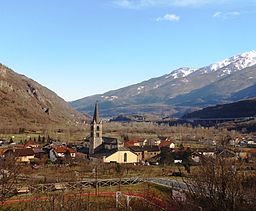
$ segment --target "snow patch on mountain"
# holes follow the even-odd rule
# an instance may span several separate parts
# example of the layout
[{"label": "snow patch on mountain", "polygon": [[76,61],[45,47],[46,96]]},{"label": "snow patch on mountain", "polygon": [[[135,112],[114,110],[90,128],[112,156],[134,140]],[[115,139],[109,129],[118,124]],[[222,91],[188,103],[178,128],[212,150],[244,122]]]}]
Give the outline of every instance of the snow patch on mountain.
[{"label": "snow patch on mountain", "polygon": [[171,77],[174,79],[183,78],[187,76],[196,71],[196,69],[190,68],[181,68],[173,71],[165,77],[167,79]]},{"label": "snow patch on mountain", "polygon": [[143,86],[141,86],[136,89],[139,91],[140,91],[144,89],[146,87]]},{"label": "snow patch on mountain", "polygon": [[118,99],[118,96],[106,96],[102,95],[101,98],[102,98],[109,101],[113,101]]},{"label": "snow patch on mountain", "polygon": [[153,89],[157,89],[161,86],[158,84],[154,86]]}]

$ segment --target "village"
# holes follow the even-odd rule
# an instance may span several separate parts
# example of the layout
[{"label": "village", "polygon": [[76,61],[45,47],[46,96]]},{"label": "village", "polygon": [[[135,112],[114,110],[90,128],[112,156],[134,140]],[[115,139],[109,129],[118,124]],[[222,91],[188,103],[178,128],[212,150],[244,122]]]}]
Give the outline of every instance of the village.
[{"label": "village", "polygon": [[[132,132],[123,134],[121,139],[111,135],[117,129],[114,123],[108,131],[107,136],[103,136],[105,127],[108,123],[100,118],[98,102],[96,103],[92,120],[88,126],[89,131],[83,140],[73,142],[60,140],[39,134],[35,136],[25,135],[27,139],[18,141],[14,134],[8,139],[0,139],[0,161],[1,173],[0,177],[1,197],[1,202],[4,207],[16,209],[18,204],[25,210],[38,209],[43,210],[46,202],[50,210],[60,209],[64,205],[75,210],[83,209],[92,210],[108,210],[108,206],[117,210],[135,208],[153,210],[171,210],[175,207],[178,211],[180,206],[184,207],[193,205],[193,209],[200,209],[197,198],[193,198],[194,194],[202,194],[206,204],[208,199],[204,189],[206,185],[219,185],[227,182],[227,197],[231,196],[236,190],[237,183],[244,186],[237,192],[241,199],[241,206],[248,207],[254,206],[253,202],[254,194],[253,190],[255,186],[256,139],[254,135],[242,134],[226,131],[220,131],[201,127],[195,128],[188,126],[177,126],[172,129],[178,131],[178,135],[170,136],[156,135],[147,137],[146,130],[152,131],[156,126],[147,124],[142,130],[145,136],[130,136],[139,128],[126,128],[127,124],[118,129]],[[160,127],[153,133],[164,132],[168,126]],[[212,173],[218,175],[215,179],[211,177]],[[190,132],[193,139],[188,138]]]},{"label": "village", "polygon": [[126,164],[143,165],[161,165],[184,164],[190,163],[190,165],[200,163],[199,155],[215,156],[218,154],[224,154],[235,159],[240,160],[253,161],[256,157],[256,136],[251,136],[250,138],[241,136],[233,139],[229,136],[225,142],[225,147],[214,140],[208,140],[203,143],[199,142],[198,146],[192,146],[174,141],[172,137],[160,137],[153,139],[149,139],[141,137],[125,140],[120,140],[116,138],[103,136],[104,127],[103,122],[100,118],[98,104],[96,104],[93,119],[90,126],[90,134],[81,142],[70,143],[61,141],[38,135],[38,137],[32,139],[31,137],[23,142],[14,142],[12,140],[0,140],[0,158],[3,159],[11,156],[14,157],[17,163],[30,164],[34,167],[51,163],[54,164],[66,164],[72,162],[94,162]]}]

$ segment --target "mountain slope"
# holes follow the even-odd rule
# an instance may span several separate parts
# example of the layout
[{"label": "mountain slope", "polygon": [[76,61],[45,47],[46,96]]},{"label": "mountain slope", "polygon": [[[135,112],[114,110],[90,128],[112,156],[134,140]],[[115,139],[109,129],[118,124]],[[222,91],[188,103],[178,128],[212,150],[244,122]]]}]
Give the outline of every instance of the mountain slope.
[{"label": "mountain slope", "polygon": [[[201,68],[196,69],[190,68],[181,68],[174,71],[161,77],[155,78],[133,85],[99,95],[95,95],[71,102],[71,105],[79,111],[84,112],[92,112],[95,101],[99,101],[103,116],[111,116],[121,114],[148,113],[147,112],[162,114],[169,114],[182,113],[192,106],[194,107],[211,105],[219,103],[224,103],[245,98],[246,89],[256,84],[256,51],[250,51]],[[247,90],[247,94],[251,97],[256,96],[252,91]]]},{"label": "mountain slope", "polygon": [[236,101],[240,99],[245,99],[255,97],[256,89],[256,84],[255,84],[251,86],[250,86],[247,88],[237,92],[232,95],[230,99],[233,101]]},{"label": "mountain slope", "polygon": [[224,104],[205,108],[201,110],[186,114],[184,117],[185,119],[194,118],[202,118],[200,119],[209,118],[231,118],[250,117],[256,117],[256,98],[252,98],[252,99],[245,100],[232,103],[228,104]]},{"label": "mountain slope", "polygon": [[199,89],[194,90],[187,94],[178,96],[175,98],[168,101],[170,104],[178,106],[178,105],[195,106],[204,106],[213,105],[221,103],[226,103],[238,100],[256,96],[256,92],[253,92],[256,82],[256,65],[246,68],[241,71],[238,71],[210,84]]},{"label": "mountain slope", "polygon": [[70,126],[87,119],[86,117],[76,111],[66,102],[55,94],[55,93],[23,75],[18,74],[1,64],[0,65],[0,129],[9,128],[13,129],[16,128],[24,128],[29,129],[47,127],[51,125],[59,126],[64,125]]}]

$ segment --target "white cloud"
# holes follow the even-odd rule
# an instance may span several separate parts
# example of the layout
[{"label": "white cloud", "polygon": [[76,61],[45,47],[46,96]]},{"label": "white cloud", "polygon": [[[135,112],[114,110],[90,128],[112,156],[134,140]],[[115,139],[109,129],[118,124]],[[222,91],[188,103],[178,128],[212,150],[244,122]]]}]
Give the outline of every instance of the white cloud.
[{"label": "white cloud", "polygon": [[118,6],[122,7],[123,8],[131,8],[129,9],[135,8],[135,7],[134,3],[129,0],[115,0],[113,3]]},{"label": "white cloud", "polygon": [[215,15],[214,13],[212,17],[215,18],[217,18],[226,19],[224,20],[228,19],[242,15],[240,14],[242,13],[237,11],[234,11],[230,12],[216,12]]},{"label": "white cloud", "polygon": [[223,13],[219,12],[216,12],[213,16],[214,18],[219,17],[221,17],[219,16]]},{"label": "white cloud", "polygon": [[114,5],[124,8],[131,9],[138,9],[146,7],[150,7],[169,6],[176,6],[180,7],[193,6],[200,6],[208,4],[216,3],[222,3],[231,0],[220,0],[217,2],[215,1],[217,0],[113,0],[111,1],[115,4]]},{"label": "white cloud", "polygon": [[155,20],[158,21],[167,21],[176,22],[180,20],[180,17],[174,14],[167,14],[161,17],[159,17]]}]

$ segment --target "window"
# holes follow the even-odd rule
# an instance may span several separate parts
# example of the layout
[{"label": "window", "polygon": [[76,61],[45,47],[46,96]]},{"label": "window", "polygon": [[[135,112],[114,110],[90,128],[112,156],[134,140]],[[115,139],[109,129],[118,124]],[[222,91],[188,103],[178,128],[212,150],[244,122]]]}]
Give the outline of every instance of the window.
[{"label": "window", "polygon": [[97,127],[97,131],[100,131],[100,127],[98,125]]},{"label": "window", "polygon": [[126,164],[127,160],[127,153],[124,153],[124,161]]},{"label": "window", "polygon": [[97,139],[98,137],[99,139],[99,135],[100,136],[98,132],[96,134]]}]

